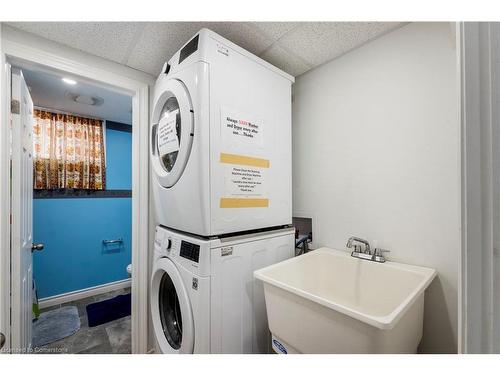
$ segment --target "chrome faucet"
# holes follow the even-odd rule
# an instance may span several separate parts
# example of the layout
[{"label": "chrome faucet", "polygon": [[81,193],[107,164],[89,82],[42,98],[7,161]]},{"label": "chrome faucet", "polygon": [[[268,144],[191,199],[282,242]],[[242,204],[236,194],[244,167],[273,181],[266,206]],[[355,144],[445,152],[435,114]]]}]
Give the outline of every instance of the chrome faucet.
[{"label": "chrome faucet", "polygon": [[347,248],[352,248],[354,245],[354,251],[352,252],[361,252],[360,250],[360,246],[352,244],[355,242],[363,244],[364,244],[365,248],[364,253],[371,253],[370,249],[370,245],[368,241],[358,237],[353,236],[349,238],[346,245]]},{"label": "chrome faucet", "polygon": [[[386,260],[383,255],[383,252],[389,252],[387,250],[376,248],[372,252],[368,241],[358,237],[353,236],[348,239],[346,246],[348,249],[353,248],[355,249],[351,252],[351,256],[356,257],[362,259],[373,261],[381,263],[385,262]],[[364,251],[361,251],[362,247],[361,244],[365,245],[364,246]]]}]

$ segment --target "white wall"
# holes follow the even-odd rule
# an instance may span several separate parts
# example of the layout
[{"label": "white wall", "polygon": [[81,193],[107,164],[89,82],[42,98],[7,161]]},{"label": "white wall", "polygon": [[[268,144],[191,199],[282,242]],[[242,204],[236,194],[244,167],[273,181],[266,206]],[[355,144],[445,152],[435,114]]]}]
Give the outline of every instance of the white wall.
[{"label": "white wall", "polygon": [[[460,171],[457,66],[454,26],[448,23],[413,23],[386,35],[299,77],[294,87],[293,120],[293,193],[294,215],[312,215],[314,243],[344,250],[346,241],[352,234],[362,237],[392,251],[388,257],[392,260],[435,268],[439,275],[426,293],[424,336],[420,350],[424,352],[457,352],[457,292],[460,243]],[[365,286],[382,291],[384,284]]]}]

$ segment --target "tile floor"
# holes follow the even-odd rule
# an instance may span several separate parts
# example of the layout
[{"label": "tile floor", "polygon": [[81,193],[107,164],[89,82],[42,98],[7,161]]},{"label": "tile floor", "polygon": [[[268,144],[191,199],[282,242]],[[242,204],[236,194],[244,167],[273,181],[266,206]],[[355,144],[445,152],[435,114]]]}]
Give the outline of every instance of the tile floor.
[{"label": "tile floor", "polygon": [[130,288],[126,288],[59,305],[54,306],[41,310],[42,312],[70,305],[76,306],[80,315],[81,329],[74,334],[61,340],[46,345],[37,349],[37,353],[60,353],[83,354],[131,354],[131,323],[130,316],[126,317],[94,327],[89,327],[86,309],[86,305],[96,302],[111,298],[120,294],[130,293]]}]

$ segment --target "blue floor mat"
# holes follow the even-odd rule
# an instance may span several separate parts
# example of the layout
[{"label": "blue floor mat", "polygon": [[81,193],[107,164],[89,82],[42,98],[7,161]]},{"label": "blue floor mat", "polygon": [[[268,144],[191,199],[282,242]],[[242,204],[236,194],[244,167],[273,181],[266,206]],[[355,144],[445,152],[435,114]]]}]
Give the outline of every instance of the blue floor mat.
[{"label": "blue floor mat", "polygon": [[90,304],[86,306],[89,327],[93,327],[99,325],[131,315],[131,295],[129,292],[128,294],[120,295],[110,299]]},{"label": "blue floor mat", "polygon": [[80,328],[80,320],[77,308],[76,306],[65,306],[60,308],[41,313],[39,318],[33,322],[33,347],[40,347],[62,339],[71,335],[78,331]]}]

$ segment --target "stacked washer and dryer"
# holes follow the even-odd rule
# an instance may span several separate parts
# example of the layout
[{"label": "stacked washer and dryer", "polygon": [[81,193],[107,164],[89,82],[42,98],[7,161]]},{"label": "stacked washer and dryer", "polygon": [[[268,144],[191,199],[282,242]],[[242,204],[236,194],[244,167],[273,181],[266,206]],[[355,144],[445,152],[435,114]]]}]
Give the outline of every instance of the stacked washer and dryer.
[{"label": "stacked washer and dryer", "polygon": [[291,88],[294,78],[211,31],[204,28],[179,50],[164,66],[155,86],[151,130],[152,185],[157,223],[151,284],[151,310],[157,350],[163,353],[264,353],[269,352],[270,342],[262,283],[253,279],[253,271],[294,256],[294,231],[292,227],[291,152]]}]

